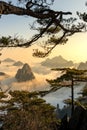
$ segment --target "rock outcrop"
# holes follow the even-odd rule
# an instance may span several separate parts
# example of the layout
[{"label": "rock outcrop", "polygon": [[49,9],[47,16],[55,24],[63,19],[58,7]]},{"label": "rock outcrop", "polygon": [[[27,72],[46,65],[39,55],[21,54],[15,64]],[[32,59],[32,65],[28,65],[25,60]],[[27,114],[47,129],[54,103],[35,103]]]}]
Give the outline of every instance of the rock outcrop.
[{"label": "rock outcrop", "polygon": [[35,78],[35,77],[31,70],[30,66],[26,63],[27,64],[23,64],[25,65],[21,68],[23,69],[18,69],[17,74],[16,72],[15,78],[16,78],[18,82],[22,82],[31,80]]}]

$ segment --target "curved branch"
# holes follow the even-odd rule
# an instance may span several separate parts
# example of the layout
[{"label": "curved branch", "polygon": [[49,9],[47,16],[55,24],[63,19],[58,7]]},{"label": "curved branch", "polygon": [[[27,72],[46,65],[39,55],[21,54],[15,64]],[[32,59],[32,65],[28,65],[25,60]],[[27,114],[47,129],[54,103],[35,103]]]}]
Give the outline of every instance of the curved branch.
[{"label": "curved branch", "polygon": [[59,45],[62,40],[66,35],[66,33],[63,33],[63,34],[58,40],[56,44],[55,42],[53,46],[49,48],[50,49],[45,52],[38,51],[36,48],[36,50],[33,54],[33,56],[43,58],[47,56],[48,56],[49,53],[58,45]]},{"label": "curved branch", "polygon": [[[1,42],[0,47],[29,47],[32,43],[36,41],[45,34],[45,33],[51,26],[52,25],[54,26],[54,30],[52,30],[53,32],[52,31],[53,35],[55,30],[57,27],[61,27],[59,28],[63,31],[63,35],[59,38],[57,43],[53,43],[55,44],[49,49],[47,53],[45,53],[44,58],[49,53],[61,42],[64,37],[71,35],[77,32],[82,32],[80,31],[84,28],[84,24],[81,28],[81,26],[77,28],[76,29],[76,25],[74,29],[73,27],[72,29],[72,26],[70,26],[71,28],[67,29],[63,24],[62,26],[63,15],[69,15],[73,14],[70,12],[56,11],[52,10],[49,8],[44,8],[46,7],[42,5],[41,11],[36,10],[36,12],[34,8],[32,8],[36,5],[39,6],[38,4],[34,4],[33,2],[33,7],[27,8],[18,7],[14,5],[12,5],[6,2],[0,1],[0,15],[8,15],[12,14],[14,15],[23,16],[25,15],[30,16],[37,19],[38,20],[42,20],[41,21],[43,20],[44,23],[45,19],[49,20],[47,21],[46,22],[45,27],[40,33],[36,35],[29,41],[25,43],[14,42],[13,44],[9,43],[6,44],[2,43]],[[44,26],[43,23],[39,23],[37,20],[37,23],[38,23],[43,26]]]},{"label": "curved branch", "polygon": [[3,15],[7,15],[11,14],[18,15],[23,15],[21,16],[25,15],[30,16],[36,18],[44,19],[47,18],[51,18],[55,16],[53,15],[56,15],[60,13],[63,13],[65,15],[70,15],[73,13],[69,12],[63,12],[53,11],[53,14],[51,10],[50,12],[50,8],[47,14],[45,14],[33,11],[32,10],[23,8],[8,4],[8,3],[1,1],[0,2],[0,14]]}]

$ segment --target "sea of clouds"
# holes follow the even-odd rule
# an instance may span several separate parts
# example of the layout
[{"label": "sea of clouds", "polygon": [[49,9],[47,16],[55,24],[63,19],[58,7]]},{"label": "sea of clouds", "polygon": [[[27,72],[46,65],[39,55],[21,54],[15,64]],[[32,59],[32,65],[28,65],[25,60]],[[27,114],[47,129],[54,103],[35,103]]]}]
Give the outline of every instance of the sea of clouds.
[{"label": "sea of clouds", "polygon": [[[1,67],[0,68],[0,72],[3,72],[7,74],[6,76],[0,76],[0,86],[2,90],[2,91],[7,92],[10,90],[15,91],[13,90],[18,90],[31,91],[29,92],[34,91],[49,90],[50,86],[46,81],[46,79],[54,79],[60,75],[60,72],[53,71],[49,68],[44,67],[39,64],[34,65],[36,66],[31,66],[31,68],[35,76],[35,79],[34,79],[30,81],[24,82],[17,82],[16,78],[15,80],[15,75],[18,69],[22,67],[23,66],[18,67],[20,66],[13,66],[12,63],[2,63]],[[64,104],[63,101],[64,100],[71,97],[71,89],[69,88],[60,88],[62,89],[55,91],[57,92],[50,93],[44,96],[43,99],[44,99],[49,103],[50,103],[55,106],[56,106],[58,103],[61,108],[62,108]],[[74,85],[74,90],[75,92],[74,97],[76,98],[81,95],[77,94],[81,91],[85,84],[83,83],[79,84],[81,85],[75,86]]]}]

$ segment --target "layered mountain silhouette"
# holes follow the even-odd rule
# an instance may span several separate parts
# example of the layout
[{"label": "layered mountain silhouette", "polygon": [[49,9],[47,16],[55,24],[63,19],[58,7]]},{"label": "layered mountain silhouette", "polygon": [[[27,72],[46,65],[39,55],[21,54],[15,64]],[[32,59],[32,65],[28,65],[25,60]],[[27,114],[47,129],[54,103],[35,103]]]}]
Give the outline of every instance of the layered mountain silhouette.
[{"label": "layered mountain silhouette", "polygon": [[46,60],[41,63],[41,65],[52,68],[59,68],[57,67],[61,68],[66,67],[70,67],[74,65],[72,61],[68,61],[61,56],[57,56],[51,59],[47,58]]},{"label": "layered mountain silhouette", "polygon": [[20,82],[28,81],[34,79],[35,79],[35,77],[30,67],[27,63],[25,63],[22,68],[23,69],[18,69],[17,73],[16,73],[15,77],[19,83]]},{"label": "layered mountain silhouette", "polygon": [[14,60],[10,58],[7,58],[2,61],[4,62],[16,62]]},{"label": "layered mountain silhouette", "polygon": [[18,61],[14,63],[13,66],[22,66],[24,64],[20,61]]},{"label": "layered mountain silhouette", "polygon": [[8,75],[6,73],[2,72],[0,72],[0,76],[3,76]]},{"label": "layered mountain silhouette", "polygon": [[83,70],[87,70],[87,62],[83,63],[85,62],[81,62],[78,67],[78,69]]}]

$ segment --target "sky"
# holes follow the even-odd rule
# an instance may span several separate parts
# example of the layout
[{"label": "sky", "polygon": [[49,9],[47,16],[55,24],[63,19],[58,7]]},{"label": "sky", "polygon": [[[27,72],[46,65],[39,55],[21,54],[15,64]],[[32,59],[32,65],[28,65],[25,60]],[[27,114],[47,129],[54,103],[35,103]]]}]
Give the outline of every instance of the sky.
[{"label": "sky", "polygon": [[[48,58],[52,58],[52,57],[60,55],[64,57],[65,59],[69,60],[73,60],[75,62],[79,62],[83,61],[83,62],[87,61],[87,33],[79,33],[69,37],[69,38],[68,42],[64,45],[58,45],[52,52],[48,57]],[[3,36],[14,35],[12,36],[17,35],[24,38],[29,39],[32,35],[35,32],[31,30],[30,29],[29,23],[30,25],[33,21],[33,19],[29,17],[25,16],[21,16],[9,15],[7,16],[2,16],[0,20],[0,36],[5,35]],[[13,58],[18,60],[22,60],[27,62],[31,62],[31,64],[35,62],[39,62],[45,59],[41,59],[32,57],[32,49],[34,49],[34,45],[26,49],[22,48],[18,49],[20,48],[13,49],[15,48],[7,48],[2,50],[2,56],[0,58],[2,60],[8,57]],[[69,11],[73,12],[73,17],[76,13],[76,11],[83,11],[81,12],[87,11],[87,7],[85,5],[86,0],[55,0],[54,4],[52,8],[59,11]],[[12,0],[13,2],[15,1],[13,0]]]}]

